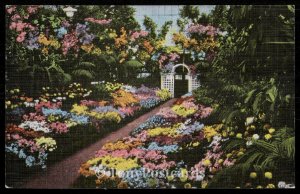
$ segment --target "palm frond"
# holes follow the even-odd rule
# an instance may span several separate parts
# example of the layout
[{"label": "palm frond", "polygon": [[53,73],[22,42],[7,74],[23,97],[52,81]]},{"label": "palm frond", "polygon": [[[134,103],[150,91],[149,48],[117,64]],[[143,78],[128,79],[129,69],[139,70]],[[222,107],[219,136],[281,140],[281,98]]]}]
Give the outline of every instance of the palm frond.
[{"label": "palm frond", "polygon": [[78,69],[73,71],[72,70],[72,75],[76,77],[80,77],[88,79],[93,79],[94,77],[94,73],[90,71],[83,69]]}]

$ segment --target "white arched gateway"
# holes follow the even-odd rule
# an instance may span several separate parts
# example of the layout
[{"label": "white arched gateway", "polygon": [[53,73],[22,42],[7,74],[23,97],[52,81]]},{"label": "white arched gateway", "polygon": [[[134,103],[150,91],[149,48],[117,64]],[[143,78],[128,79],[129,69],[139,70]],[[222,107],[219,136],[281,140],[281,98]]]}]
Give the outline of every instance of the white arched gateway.
[{"label": "white arched gateway", "polygon": [[[181,95],[192,91],[200,86],[200,83],[198,79],[197,80],[197,75],[192,74],[190,69],[187,65],[183,64],[178,64],[174,66],[173,65],[172,71],[168,73],[161,73],[161,89],[167,89],[171,92],[172,96],[173,97],[177,97]],[[177,68],[181,66],[182,67],[183,71],[178,73]],[[176,91],[177,86],[178,86],[182,87]]]}]

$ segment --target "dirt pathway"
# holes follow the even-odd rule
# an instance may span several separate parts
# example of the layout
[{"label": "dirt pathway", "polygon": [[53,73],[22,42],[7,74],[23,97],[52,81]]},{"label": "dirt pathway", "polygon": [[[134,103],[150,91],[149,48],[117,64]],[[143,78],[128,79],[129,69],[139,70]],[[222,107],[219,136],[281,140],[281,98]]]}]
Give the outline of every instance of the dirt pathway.
[{"label": "dirt pathway", "polygon": [[172,105],[176,99],[172,99],[157,107],[151,111],[139,117],[133,121],[129,123],[123,127],[109,134],[95,143],[87,147],[80,150],[73,155],[56,164],[52,166],[43,174],[27,182],[23,187],[24,188],[69,188],[79,176],[78,170],[79,170],[81,164],[86,161],[90,158],[94,156],[95,152],[101,148],[105,143],[110,142],[129,135],[130,132],[144,122],[150,117],[157,113],[162,107],[167,107]]}]

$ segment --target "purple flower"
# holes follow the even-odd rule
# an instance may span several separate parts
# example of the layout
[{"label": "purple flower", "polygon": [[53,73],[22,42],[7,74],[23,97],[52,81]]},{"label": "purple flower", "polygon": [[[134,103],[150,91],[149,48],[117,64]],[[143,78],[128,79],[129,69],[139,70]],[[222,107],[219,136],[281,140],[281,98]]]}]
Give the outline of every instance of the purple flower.
[{"label": "purple flower", "polygon": [[40,45],[39,45],[37,41],[38,41],[38,33],[36,32],[29,32],[28,35],[28,37],[24,42],[27,48],[31,50],[36,49],[38,49]]}]

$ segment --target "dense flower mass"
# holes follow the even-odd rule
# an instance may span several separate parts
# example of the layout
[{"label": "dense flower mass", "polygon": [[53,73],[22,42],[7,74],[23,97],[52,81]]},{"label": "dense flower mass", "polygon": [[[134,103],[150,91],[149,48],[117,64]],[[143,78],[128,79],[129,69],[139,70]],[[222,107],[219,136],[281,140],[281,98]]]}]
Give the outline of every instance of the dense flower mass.
[{"label": "dense flower mass", "polygon": [[195,33],[199,35],[205,35],[212,36],[216,36],[221,34],[221,30],[220,32],[219,28],[213,27],[215,26],[207,25],[207,26],[199,24],[192,24],[187,28],[187,32],[192,34]]},{"label": "dense flower mass", "polygon": [[[168,99],[171,95],[166,91],[162,91],[157,89],[153,89],[142,86],[138,88],[128,85],[123,85],[119,83],[105,83],[105,88],[112,93],[110,102],[101,100],[100,101],[83,99],[88,96],[92,91],[82,87],[79,83],[73,83],[64,91],[51,91],[48,87],[43,89],[44,94],[38,99],[34,100],[33,98],[24,97],[22,93],[19,89],[10,90],[6,100],[7,118],[8,123],[6,129],[6,152],[18,155],[20,159],[24,159],[27,166],[40,166],[44,168],[48,165],[46,164],[48,152],[52,152],[59,148],[54,138],[59,138],[60,135],[67,134],[77,126],[83,126],[91,123],[96,129],[100,129],[102,125],[109,123],[112,124],[120,123],[123,119],[133,116],[142,108],[146,110],[151,108]],[[78,103],[73,104],[70,110],[64,110],[63,106],[66,101],[73,100],[74,98],[78,99]],[[120,163],[114,163],[114,167],[122,168],[124,160],[120,159]],[[130,165],[135,165],[133,160],[129,160]],[[117,144],[121,148],[129,145]],[[137,141],[134,146],[140,145]],[[107,158],[104,162],[111,160]],[[62,98],[63,94],[67,96]],[[69,100],[63,101],[64,98]],[[119,156],[115,154],[112,156]]]},{"label": "dense flower mass", "polygon": [[[194,119],[200,119],[208,116],[210,108],[195,104],[193,98],[188,97],[179,100],[170,108],[167,107],[160,110],[156,115],[151,117],[137,128],[132,131],[131,136],[125,137],[118,141],[105,144],[94,156],[96,157],[81,165],[79,172],[86,177],[94,177],[97,183],[97,177],[104,175],[108,171],[113,169],[118,172],[122,171],[119,177],[125,182],[127,182],[129,187],[136,188],[149,188],[159,186],[158,182],[162,181],[161,185],[170,181],[175,184],[179,182],[196,181],[201,182],[206,178],[205,169],[209,169],[212,161],[209,160],[213,157],[217,162],[222,155],[219,144],[218,133],[214,134],[215,141],[210,143],[206,155],[207,159],[202,160],[190,170],[180,167],[180,162],[176,163],[172,158],[177,154],[181,155],[188,150],[197,150],[202,143],[199,141],[203,141],[205,136],[203,133],[204,125]],[[132,177],[126,177],[123,175],[133,171],[142,171],[140,170],[157,171],[165,171],[172,170],[178,172],[177,177],[172,179],[166,175],[151,177],[146,175],[146,177],[139,175],[138,182],[133,180]],[[192,172],[195,174],[190,176],[185,175],[188,172]],[[140,89],[135,92],[143,93],[144,89]],[[124,161],[121,167],[119,161]],[[197,167],[203,163],[204,167]],[[106,164],[100,161],[106,160]]]},{"label": "dense flower mass", "polygon": [[85,21],[98,24],[102,25],[106,25],[111,23],[112,19],[101,19],[89,18],[85,18]]}]

